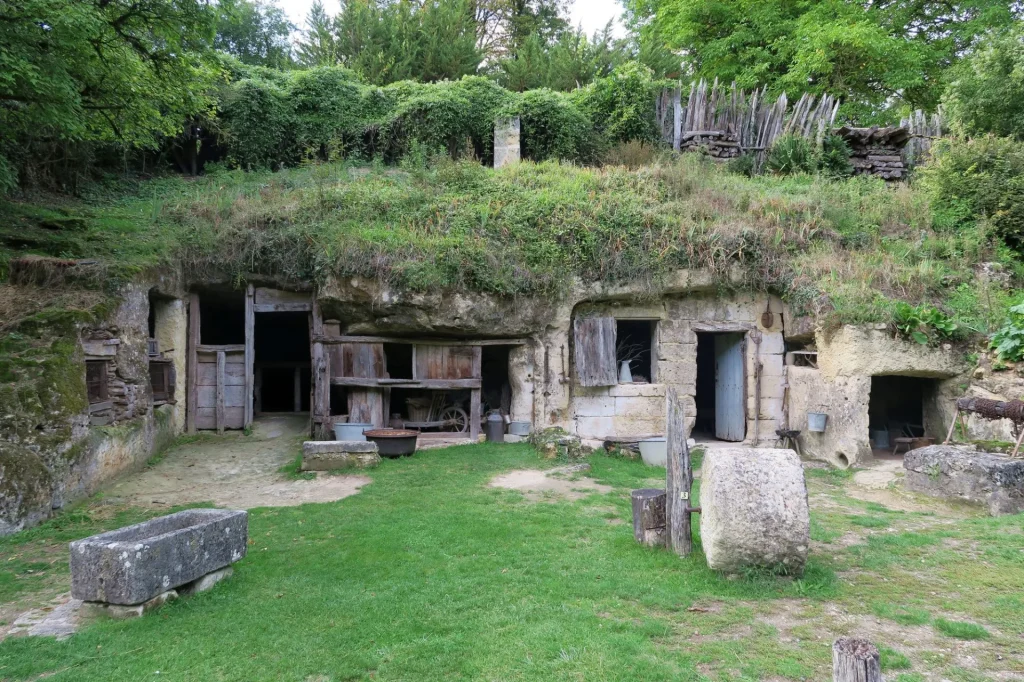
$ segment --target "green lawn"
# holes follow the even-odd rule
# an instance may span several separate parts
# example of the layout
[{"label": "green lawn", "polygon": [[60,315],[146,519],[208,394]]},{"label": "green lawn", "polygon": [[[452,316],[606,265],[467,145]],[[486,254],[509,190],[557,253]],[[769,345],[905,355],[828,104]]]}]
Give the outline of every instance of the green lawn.
[{"label": "green lawn", "polygon": [[[827,680],[833,636],[866,633],[881,645],[889,679],[910,682],[930,671],[954,682],[981,680],[998,671],[1024,672],[1024,598],[1024,518],[947,518],[925,513],[900,513],[844,495],[845,477],[811,476],[814,544],[806,576],[799,580],[754,573],[730,578],[709,571],[699,551],[686,560],[633,543],[628,490],[647,485],[660,471],[629,461],[594,454],[592,477],[616,489],[577,500],[525,501],[521,493],[486,487],[491,476],[511,469],[547,466],[530,447],[481,445],[420,452],[414,458],[384,462],[361,493],[336,503],[252,511],[249,555],[235,566],[235,577],[205,594],[177,601],[137,621],[96,623],[65,642],[20,637],[0,643],[0,679],[98,680],[286,680],[328,682],[357,680]],[[40,529],[0,541],[0,599],[67,580],[65,566],[59,560],[25,573],[36,552],[58,552],[65,541],[128,522],[139,513],[127,509],[101,518],[95,502]],[[981,632],[958,624],[971,622],[989,634],[980,639],[957,639],[956,634]]]}]

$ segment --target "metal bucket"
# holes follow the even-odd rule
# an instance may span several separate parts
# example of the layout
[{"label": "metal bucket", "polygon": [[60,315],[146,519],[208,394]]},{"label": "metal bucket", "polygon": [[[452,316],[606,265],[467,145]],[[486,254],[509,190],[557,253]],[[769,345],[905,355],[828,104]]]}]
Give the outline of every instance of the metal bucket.
[{"label": "metal bucket", "polygon": [[873,437],[875,448],[877,449],[888,450],[891,446],[889,430],[875,430],[873,433]]},{"label": "metal bucket", "polygon": [[646,465],[665,467],[667,466],[667,440],[664,436],[640,440],[638,445],[642,460]]},{"label": "metal bucket", "polygon": [[491,412],[487,418],[485,425],[486,440],[490,442],[504,442],[504,437],[505,425],[502,416],[498,413]]},{"label": "metal bucket", "polygon": [[527,436],[530,434],[532,422],[528,421],[511,421],[508,426],[508,432],[510,435],[523,436]]},{"label": "metal bucket", "polygon": [[364,431],[375,428],[369,423],[334,423],[335,438],[339,441],[366,441]]},{"label": "metal bucket", "polygon": [[810,432],[820,433],[825,431],[827,422],[827,414],[816,412],[807,412],[808,430]]}]

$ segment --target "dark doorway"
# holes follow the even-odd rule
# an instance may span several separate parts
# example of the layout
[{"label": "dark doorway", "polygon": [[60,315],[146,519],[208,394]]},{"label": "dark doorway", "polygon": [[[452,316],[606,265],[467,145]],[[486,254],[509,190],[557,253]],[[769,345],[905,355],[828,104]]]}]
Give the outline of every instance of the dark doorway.
[{"label": "dark doorway", "polygon": [[481,362],[482,384],[481,397],[484,411],[500,410],[503,415],[510,415],[512,397],[509,379],[509,346],[483,346],[481,350]]},{"label": "dark doorway", "polygon": [[694,438],[713,439],[738,442],[745,440],[746,416],[745,406],[746,394],[744,364],[744,334],[740,332],[697,332],[696,413]]},{"label": "dark doorway", "polygon": [[240,345],[245,343],[245,294],[241,292],[212,290],[200,292],[200,343],[204,345]]},{"label": "dark doorway", "polygon": [[310,408],[310,345],[308,312],[283,312],[279,313],[257,313],[255,317],[254,352],[255,377],[254,400],[256,412],[307,412]]},{"label": "dark doorway", "polygon": [[890,444],[896,438],[925,436],[925,403],[932,395],[935,388],[935,380],[916,377],[898,376],[872,376],[869,404],[869,426],[872,440],[877,441],[877,431],[888,431]]}]

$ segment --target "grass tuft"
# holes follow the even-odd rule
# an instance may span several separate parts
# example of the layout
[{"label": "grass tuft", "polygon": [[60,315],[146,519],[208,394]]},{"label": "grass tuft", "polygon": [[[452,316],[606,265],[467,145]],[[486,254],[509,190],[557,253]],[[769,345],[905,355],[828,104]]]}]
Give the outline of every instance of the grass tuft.
[{"label": "grass tuft", "polygon": [[942,618],[936,618],[933,624],[939,631],[948,636],[965,640],[975,640],[988,639],[991,635],[987,629],[979,625],[972,623],[960,621],[952,621]]}]

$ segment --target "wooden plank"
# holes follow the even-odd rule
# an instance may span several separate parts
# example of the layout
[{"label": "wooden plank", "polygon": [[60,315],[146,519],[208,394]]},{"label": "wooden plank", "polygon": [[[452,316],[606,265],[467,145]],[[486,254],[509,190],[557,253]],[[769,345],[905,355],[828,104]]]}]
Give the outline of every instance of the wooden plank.
[{"label": "wooden plank", "polygon": [[424,346],[416,349],[416,367],[413,375],[421,379],[463,379],[479,377],[479,373],[474,374],[474,360],[476,351],[481,347],[457,346]]},{"label": "wooden plank", "polygon": [[254,304],[254,312],[259,313],[301,312],[310,312],[312,309],[312,303],[288,303],[266,304]]},{"label": "wooden plank", "polygon": [[[241,407],[245,408],[245,397],[246,393],[243,385],[235,386],[224,386],[222,394],[225,408]],[[209,407],[214,408],[218,405],[218,395],[216,386],[200,386],[198,393],[198,407],[203,408]]]},{"label": "wooden plank", "polygon": [[189,300],[189,332],[187,354],[187,384],[186,427],[188,432],[194,434],[197,429],[196,412],[198,405],[198,398],[197,394],[198,386],[197,380],[198,372],[198,357],[197,353],[200,340],[200,307],[198,294],[192,293]]},{"label": "wooden plank", "polygon": [[683,411],[675,387],[671,385],[668,390],[667,405],[667,485],[666,489],[667,519],[669,534],[669,545],[679,556],[687,557],[692,551],[691,518],[690,513],[692,482],[692,471]]},{"label": "wooden plank", "polygon": [[[400,385],[401,388],[442,389],[473,389],[481,387],[481,379],[439,379],[435,380],[414,380]],[[380,378],[332,377],[330,381],[331,385],[342,386],[372,388],[390,387],[392,384],[388,381],[382,382]]]},{"label": "wooden plank", "polygon": [[197,349],[199,353],[219,353],[223,352],[228,353],[244,353],[246,349],[244,343],[242,344],[207,345],[199,345]]},{"label": "wooden plank", "polygon": [[481,409],[482,409],[481,400],[481,388],[476,388],[471,391],[469,421],[470,419],[470,439],[476,441],[480,433]]},{"label": "wooden plank", "polygon": [[245,399],[244,404],[245,410],[243,428],[251,426],[254,416],[253,396],[254,392],[254,368],[255,358],[254,351],[255,319],[255,288],[250,284],[247,288],[245,310],[245,330],[244,375]]},{"label": "wooden plank", "polygon": [[[219,352],[217,356],[217,374],[216,397],[216,426],[218,434],[223,434],[225,427],[225,367],[226,361],[224,352]],[[244,422],[244,412],[243,414],[243,424]]]},{"label": "wooden plank", "polygon": [[350,423],[370,423],[376,428],[381,428],[385,426],[385,395],[385,389],[377,388],[354,388],[348,392],[348,411]]},{"label": "wooden plank", "polygon": [[[215,430],[217,427],[217,419],[216,408],[199,408],[197,411],[197,428],[201,430]],[[225,408],[224,415],[224,424],[226,429],[237,430],[243,428],[244,412],[244,407],[235,407],[233,408]]]},{"label": "wooden plank", "polygon": [[301,411],[301,405],[302,401],[301,396],[301,368],[295,367],[293,375],[293,412],[297,413]]},{"label": "wooden plank", "polygon": [[[209,361],[201,361],[197,363],[198,367],[197,371],[196,382],[197,386],[216,386],[217,382],[217,364],[215,358]],[[236,362],[226,361],[224,378],[226,386],[245,386],[246,382],[245,371],[245,365],[240,362]]]},{"label": "wooden plank", "polygon": [[326,345],[334,345],[348,343],[367,343],[412,344],[424,346],[484,346],[507,345],[526,345],[530,341],[524,338],[459,340],[453,339],[419,338],[380,336],[363,336],[315,334],[313,340],[322,342]]},{"label": "wooden plank", "polygon": [[311,384],[312,398],[310,408],[311,415],[310,428],[310,434],[314,439],[319,435],[318,430],[330,429],[329,419],[331,410],[330,402],[331,376],[330,360],[322,343],[314,340],[318,337],[323,336],[324,326],[322,311],[315,295],[312,299],[312,310],[310,315],[311,345]]},{"label": "wooden plank", "polygon": [[610,386],[618,383],[618,375],[616,364],[616,326],[615,319],[610,317],[576,317],[574,321],[574,355],[577,380],[580,386]]}]

